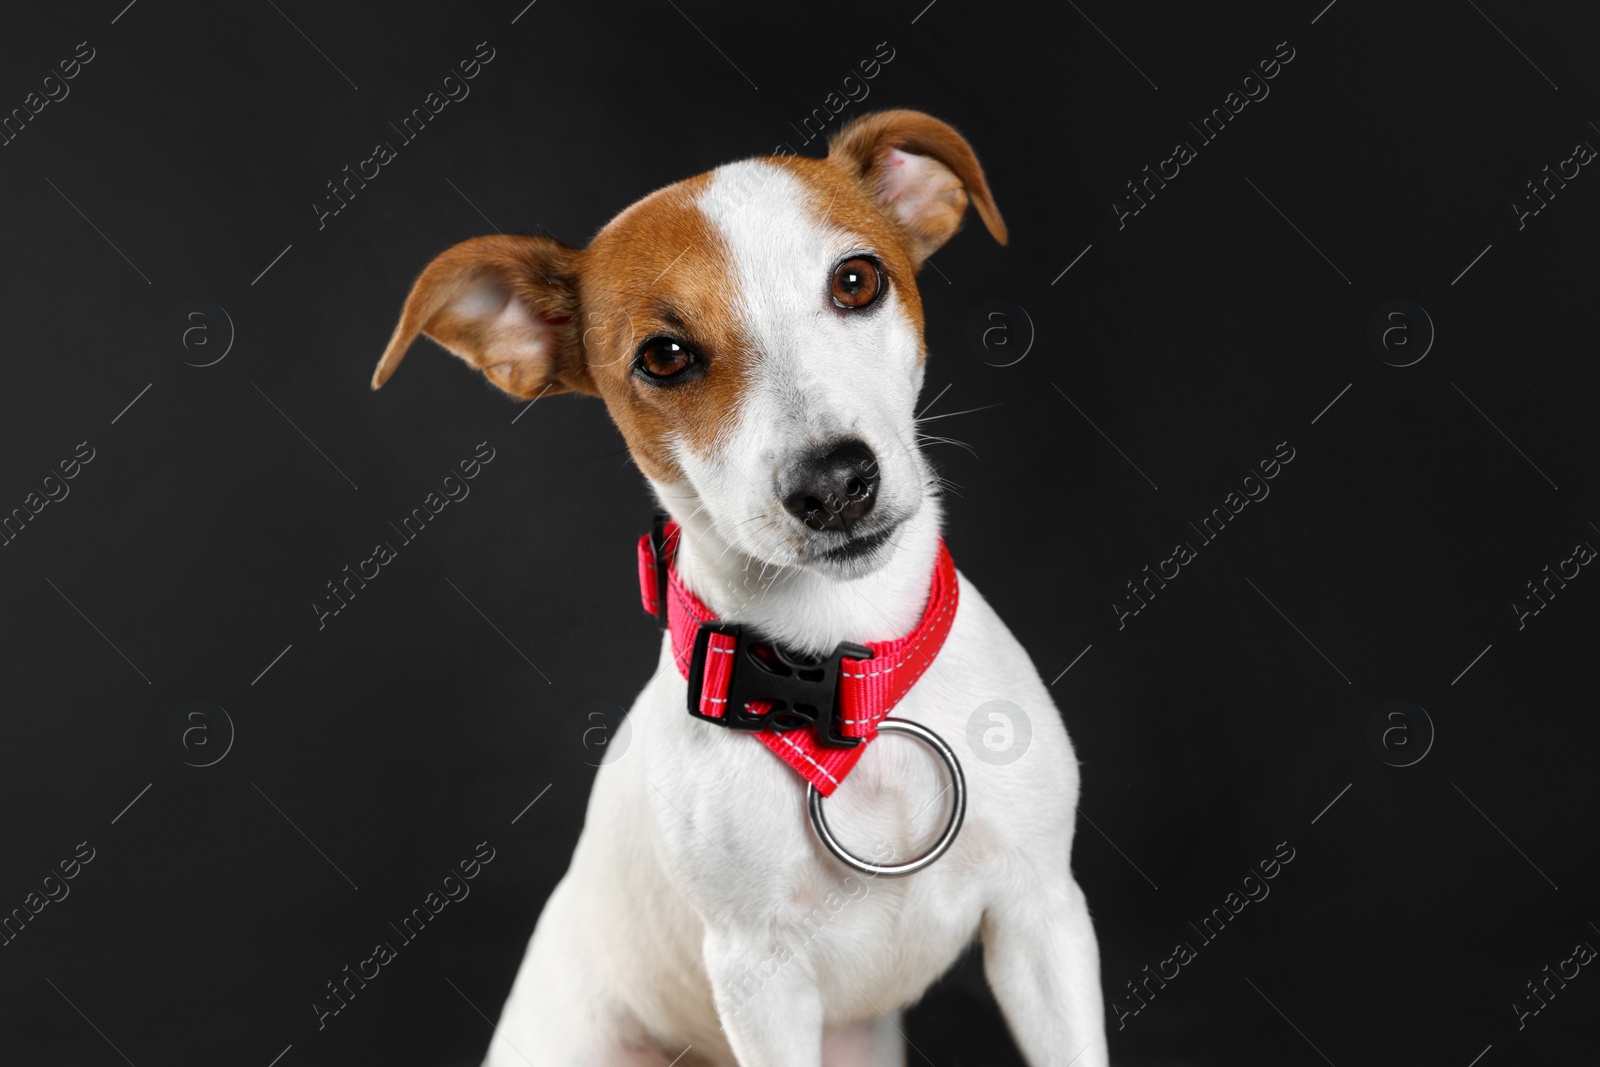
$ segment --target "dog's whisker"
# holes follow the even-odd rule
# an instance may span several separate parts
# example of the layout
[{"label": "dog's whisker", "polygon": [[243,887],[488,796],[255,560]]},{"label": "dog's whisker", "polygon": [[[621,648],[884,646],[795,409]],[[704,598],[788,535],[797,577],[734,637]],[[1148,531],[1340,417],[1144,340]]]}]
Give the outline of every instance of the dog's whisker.
[{"label": "dog's whisker", "polygon": [[951,444],[963,447],[971,447],[967,442],[948,436],[926,433],[919,430],[916,433],[916,438],[920,441]]},{"label": "dog's whisker", "polygon": [[931,410],[943,395],[951,389],[954,383],[950,381],[922,410],[922,412],[915,416],[913,421],[920,421],[927,411]]},{"label": "dog's whisker", "polygon": [[1004,403],[996,403],[949,413],[922,418],[918,418],[914,421],[919,425],[925,422],[938,420],[1000,407]]},{"label": "dog's whisker", "polygon": [[959,448],[977,458],[978,454],[973,447],[965,442],[954,439],[924,435],[918,435],[924,442],[935,444],[947,444]]}]

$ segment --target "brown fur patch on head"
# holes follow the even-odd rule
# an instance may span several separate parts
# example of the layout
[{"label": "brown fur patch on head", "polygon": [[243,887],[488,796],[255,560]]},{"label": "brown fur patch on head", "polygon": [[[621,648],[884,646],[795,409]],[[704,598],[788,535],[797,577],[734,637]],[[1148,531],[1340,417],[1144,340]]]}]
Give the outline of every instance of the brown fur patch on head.
[{"label": "brown fur patch on head", "polygon": [[[708,455],[735,420],[756,352],[736,314],[738,296],[731,255],[694,199],[708,186],[710,175],[701,175],[655,192],[622,212],[600,232],[586,252],[579,286],[582,309],[581,335],[589,374],[644,474],[661,481],[676,482],[684,477],[670,450],[674,436],[700,455]],[[675,386],[657,387],[633,373],[634,355],[643,341],[662,334],[686,343],[704,359],[704,373]]]}]

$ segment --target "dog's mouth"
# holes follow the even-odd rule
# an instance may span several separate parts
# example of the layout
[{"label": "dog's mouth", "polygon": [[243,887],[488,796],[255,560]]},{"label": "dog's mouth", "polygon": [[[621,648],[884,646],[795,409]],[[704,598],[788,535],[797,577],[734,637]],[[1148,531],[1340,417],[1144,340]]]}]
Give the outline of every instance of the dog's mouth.
[{"label": "dog's mouth", "polygon": [[859,562],[870,557],[888,543],[899,524],[882,527],[870,533],[850,537],[843,542],[820,548],[814,552],[808,562],[847,565]]}]

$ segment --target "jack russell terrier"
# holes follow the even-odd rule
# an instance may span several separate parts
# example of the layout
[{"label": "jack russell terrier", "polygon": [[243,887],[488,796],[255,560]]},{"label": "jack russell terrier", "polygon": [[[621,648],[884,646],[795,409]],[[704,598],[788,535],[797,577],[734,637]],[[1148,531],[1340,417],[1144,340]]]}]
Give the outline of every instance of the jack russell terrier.
[{"label": "jack russell terrier", "polygon": [[[915,407],[926,359],[917,269],[960,228],[969,200],[996,241],[1008,238],[973,150],[953,128],[920,112],[895,110],[861,116],[833,137],[827,158],[765,157],[729,164],[654,192],[622,211],[582,250],[540,236],[485,236],[450,247],[421,272],[371,383],[381,387],[422,332],[519,399],[573,390],[601,398],[670,519],[641,543],[642,597],[666,628],[657,670],[631,709],[632,751],[599,771],[572,863],[545,905],[486,1057],[488,1067],[863,1067],[906,1063],[898,1017],[979,937],[988,979],[1021,1050],[1032,1067],[1107,1064],[1097,945],[1085,899],[1069,868],[1080,771],[1058,712],[1022,646],[952,563],[942,540],[938,480],[920,450]],[[995,699],[1025,708],[1033,733],[1024,757],[1004,766],[974,759],[964,775],[942,738],[963,737],[975,709]]]}]

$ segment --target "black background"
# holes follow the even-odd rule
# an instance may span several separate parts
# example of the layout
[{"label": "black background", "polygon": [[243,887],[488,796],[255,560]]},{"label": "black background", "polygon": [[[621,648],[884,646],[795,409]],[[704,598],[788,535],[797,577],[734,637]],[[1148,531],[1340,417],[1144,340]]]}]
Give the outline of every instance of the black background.
[{"label": "black background", "polygon": [[[1116,1064],[1591,1063],[1599,976],[1588,968],[1519,1031],[1512,1000],[1596,929],[1592,584],[1588,567],[1520,629],[1510,601],[1595,529],[1593,248],[1600,192],[1588,166],[1520,229],[1509,201],[1581,141],[1600,145],[1593,56],[1600,16],[1577,5],[1439,4],[1014,5],[946,0],[847,5],[577,4],[205,5],[114,1],[4,16],[0,108],[10,111],[85,39],[96,57],[0,154],[6,237],[0,510],[8,513],[84,440],[96,458],[0,552],[5,621],[0,910],[16,908],[82,840],[96,857],[0,954],[0,1059],[7,1063],[477,1063],[530,931],[579,834],[597,744],[653,668],[656,632],[638,610],[632,544],[649,514],[645,490],[597,402],[559,396],[527,414],[424,342],[381,394],[366,386],[414,273],[449,243],[499,228],[582,242],[627,202],[662,184],[783,144],[816,155],[791,129],[885,40],[895,56],[834,125],[875,106],[914,106],[953,123],[974,143],[1014,237],[1001,249],[974,223],[923,271],[935,431],[971,444],[934,450],[948,478],[951,550],[1053,682],[1085,771],[1074,865],[1096,916],[1108,1001],[1184,939],[1199,957],[1110,1039]],[[1016,1064],[974,956],[909,1013],[912,1064]],[[308,1003],[485,839],[497,857],[416,942],[320,1032]],[[496,457],[416,543],[320,630],[311,603],[484,440]],[[1296,457],[1195,561],[1119,630],[1113,599],[1285,440]],[[496,56],[418,138],[320,230],[312,203],[483,40]],[[1392,299],[1425,307],[1438,337],[1421,363],[1391,367],[1365,341],[1369,315]],[[1390,767],[1366,740],[1373,710],[1395,698],[1425,707],[1438,734],[1420,763]],[[1025,308],[1037,336],[1020,364],[992,367],[965,343],[973,311],[997,298]],[[238,735],[220,763],[188,767],[167,740],[168,719],[190,699],[225,707]],[[1284,40],[1296,55],[1213,144],[1187,129]],[[1212,945],[1189,930],[1284,840],[1296,857]],[[171,341],[169,321],[191,299],[225,308],[237,335],[213,367]],[[1111,202],[1183,138],[1199,155],[1120,231]]]}]

